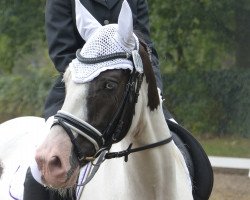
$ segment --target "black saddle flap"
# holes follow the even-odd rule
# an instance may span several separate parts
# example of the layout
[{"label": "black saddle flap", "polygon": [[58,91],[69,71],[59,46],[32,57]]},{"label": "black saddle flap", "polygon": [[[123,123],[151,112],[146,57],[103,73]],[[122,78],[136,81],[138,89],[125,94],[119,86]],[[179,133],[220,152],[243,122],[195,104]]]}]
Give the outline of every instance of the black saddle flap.
[{"label": "black saddle flap", "polygon": [[214,181],[212,167],[207,155],[201,145],[191,134],[191,133],[178,124],[173,122],[174,121],[167,120],[167,123],[171,132],[174,132],[181,140],[188,151],[189,154],[191,159],[193,168],[191,174],[193,175],[192,179],[193,187],[193,194],[194,200],[208,200],[211,194],[213,186],[213,179]]}]

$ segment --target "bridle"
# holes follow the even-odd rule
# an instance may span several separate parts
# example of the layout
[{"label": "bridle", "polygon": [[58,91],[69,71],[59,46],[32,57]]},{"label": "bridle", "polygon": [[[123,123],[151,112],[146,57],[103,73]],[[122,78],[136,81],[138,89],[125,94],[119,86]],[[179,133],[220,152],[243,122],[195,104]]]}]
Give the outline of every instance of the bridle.
[{"label": "bridle", "polygon": [[[138,98],[141,85],[143,77],[143,74],[137,71],[135,67],[130,75],[127,83],[122,97],[121,102],[107,126],[105,130],[101,133],[96,129],[88,123],[76,117],[71,114],[61,110],[54,116],[55,120],[54,125],[58,124],[63,127],[69,136],[75,148],[77,157],[78,157],[79,161],[84,160],[92,161],[105,149],[110,149],[112,144],[118,142],[126,136],[121,133],[127,132],[127,130],[124,130],[124,123],[129,119],[125,119],[127,112],[134,113],[134,110],[128,109],[128,105],[129,106],[134,109],[136,103]],[[95,63],[107,61],[107,60],[121,58],[132,59],[132,55],[122,52],[99,57],[97,58],[83,58],[80,54],[80,50],[78,50],[76,54],[79,61],[85,63]],[[86,157],[83,155],[81,155],[80,146],[77,142],[72,130],[86,138],[90,142],[92,143],[95,148],[96,154],[91,157]]]},{"label": "bridle", "polygon": [[[137,50],[135,50],[130,54],[123,52],[116,53],[105,56],[101,56],[96,58],[85,58],[80,55],[80,49],[76,53],[77,59],[81,62],[91,64],[102,62],[113,59],[123,58],[132,60],[133,65],[133,69],[126,86],[122,99],[121,103],[112,118],[107,127],[102,134],[98,130],[88,123],[67,112],[60,110],[54,117],[55,120],[52,126],[56,125],[60,125],[66,132],[70,138],[72,143],[74,147],[74,151],[79,161],[80,165],[87,161],[92,161],[97,160],[93,171],[90,176],[83,184],[84,186],[92,178],[102,162],[106,159],[109,159],[121,157],[125,157],[124,161],[125,160],[127,163],[129,154],[157,147],[168,143],[172,141],[172,137],[170,137],[161,141],[136,148],[132,148],[132,142],[126,150],[118,152],[109,152],[113,143],[119,142],[121,140],[125,137],[128,130],[124,130],[124,121],[129,120],[125,118],[128,106],[132,106],[132,112],[131,109],[128,111],[134,114],[135,105],[138,99],[139,93],[141,86],[143,78],[143,65],[139,54]],[[81,152],[81,148],[74,135],[73,131],[79,134],[85,138],[92,143],[95,148],[96,153],[93,156],[87,157]],[[128,127],[130,127],[132,121],[132,117],[131,115],[130,123]]]}]

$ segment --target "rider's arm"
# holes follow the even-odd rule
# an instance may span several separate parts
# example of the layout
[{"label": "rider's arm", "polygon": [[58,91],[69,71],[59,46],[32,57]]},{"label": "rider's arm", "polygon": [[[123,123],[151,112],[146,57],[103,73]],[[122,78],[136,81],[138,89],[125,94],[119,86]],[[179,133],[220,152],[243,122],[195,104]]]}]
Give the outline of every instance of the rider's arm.
[{"label": "rider's arm", "polygon": [[45,17],[45,21],[46,35],[48,44],[49,52],[50,57],[54,64],[56,68],[59,72],[64,72],[66,68],[71,61],[71,60],[75,58],[75,53],[77,49],[82,47],[84,42],[77,32],[73,19],[72,14],[72,6],[70,0],[47,0],[46,6]]}]

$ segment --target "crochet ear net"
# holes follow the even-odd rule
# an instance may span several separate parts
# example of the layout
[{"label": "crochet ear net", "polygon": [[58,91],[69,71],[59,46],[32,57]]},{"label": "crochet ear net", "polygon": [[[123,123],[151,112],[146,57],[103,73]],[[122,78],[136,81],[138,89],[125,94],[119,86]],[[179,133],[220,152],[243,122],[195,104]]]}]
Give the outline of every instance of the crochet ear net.
[{"label": "crochet ear net", "polygon": [[[89,12],[81,3],[80,0],[75,0],[76,23],[78,31],[82,38],[86,41],[91,37],[96,30],[102,26]],[[133,19],[131,10],[129,5],[127,1],[125,0],[124,1],[121,8],[121,10],[118,19],[118,37],[125,47],[132,49],[134,48],[135,42],[134,44],[133,31]]]},{"label": "crochet ear net", "polygon": [[[77,23],[78,29],[81,35],[86,41],[82,49],[77,52],[78,58],[80,54],[80,56],[84,58],[97,58],[103,56],[124,52],[131,55],[133,50],[138,49],[139,43],[138,39],[133,32],[133,22],[132,13],[128,3],[125,0],[122,5],[118,20],[118,24],[111,24],[103,26],[99,24],[99,23],[78,0],[74,0],[76,1],[76,9]],[[106,70],[113,69],[130,69],[132,72],[133,65],[130,59],[124,58],[119,58],[117,59],[111,59],[102,62],[89,64],[88,63],[84,63],[77,59],[74,59],[69,65],[72,73],[73,81],[76,83],[84,83],[92,80],[96,77],[102,72]]]},{"label": "crochet ear net", "polygon": [[92,34],[99,28],[103,26],[89,13],[89,12],[81,3],[79,0],[75,0],[75,5],[76,21],[76,25],[79,33],[84,40],[87,41]]},{"label": "crochet ear net", "polygon": [[118,22],[118,29],[119,41],[126,47],[133,50],[135,47],[135,41],[133,35],[133,21],[132,12],[127,1],[125,0],[124,1],[119,15]]}]

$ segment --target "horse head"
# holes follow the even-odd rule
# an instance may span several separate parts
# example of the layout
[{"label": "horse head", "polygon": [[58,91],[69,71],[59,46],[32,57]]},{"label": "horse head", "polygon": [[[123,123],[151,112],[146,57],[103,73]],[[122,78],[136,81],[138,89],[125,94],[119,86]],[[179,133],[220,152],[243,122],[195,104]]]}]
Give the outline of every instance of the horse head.
[{"label": "horse head", "polygon": [[47,137],[42,145],[37,149],[36,158],[39,170],[41,171],[43,183],[54,188],[69,188],[75,185],[79,173],[79,169],[87,163],[94,160],[104,152],[109,150],[113,144],[119,142],[125,137],[133,137],[136,132],[138,123],[143,113],[142,108],[147,107],[151,110],[153,110],[160,106],[160,102],[155,79],[148,54],[146,45],[139,42],[138,38],[133,32],[132,14],[130,9],[128,3],[124,0],[117,24],[113,24],[102,26],[95,20],[81,4],[75,4],[84,11],[84,19],[81,23],[81,29],[79,31],[86,42],[82,49],[78,50],[76,54],[76,58],[69,65],[64,74],[63,81],[65,82],[66,94],[65,100],[61,110],[54,117],[54,122]]}]

